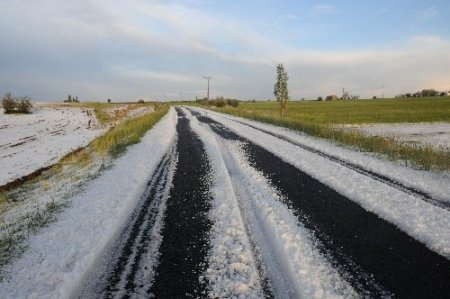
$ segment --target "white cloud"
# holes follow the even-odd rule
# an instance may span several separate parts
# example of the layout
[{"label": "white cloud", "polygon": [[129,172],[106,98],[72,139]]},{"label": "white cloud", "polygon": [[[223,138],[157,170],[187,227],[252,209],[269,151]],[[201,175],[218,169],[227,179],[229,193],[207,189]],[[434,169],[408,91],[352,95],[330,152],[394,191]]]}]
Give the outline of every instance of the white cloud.
[{"label": "white cloud", "polygon": [[426,9],[418,13],[417,18],[418,19],[423,21],[432,19],[438,16],[439,12],[436,6],[431,6]]},{"label": "white cloud", "polygon": [[450,88],[450,72],[446,66],[450,65],[450,41],[431,36],[419,36],[383,49],[375,49],[363,51],[324,51],[316,52],[296,50],[279,55],[278,59],[284,62],[290,76],[290,83],[292,94],[301,97],[309,97],[313,98],[330,94],[340,94],[343,87],[363,97],[380,96],[383,86],[385,95],[392,96],[397,94],[424,88],[434,88],[440,90],[446,90]]},{"label": "white cloud", "polygon": [[[168,94],[177,94],[180,90],[195,97],[195,92],[205,89],[204,75],[214,75],[210,90],[213,94],[241,98],[271,98],[276,65],[280,62],[284,63],[289,73],[291,94],[294,98],[323,96],[327,94],[338,93],[345,87],[363,96],[371,96],[385,84],[385,93],[392,95],[409,90],[430,87],[438,89],[449,89],[450,71],[444,67],[450,65],[450,41],[434,36],[418,36],[390,46],[359,51],[316,51],[291,48],[248,24],[246,20],[238,20],[194,8],[157,1],[130,0],[125,2],[100,0],[60,1],[55,0],[17,1],[0,1],[0,29],[0,37],[8,47],[0,47],[0,94],[8,91],[27,94],[45,100],[63,97],[69,93],[92,99],[116,96],[120,98],[156,97]],[[336,9],[328,5],[314,6],[315,13],[333,13]],[[17,18],[24,21],[9,27]],[[16,15],[8,12],[15,11]]]},{"label": "white cloud", "polygon": [[335,12],[335,8],[333,6],[324,4],[320,4],[322,5],[316,5],[312,7],[312,12],[315,14],[330,14]]}]

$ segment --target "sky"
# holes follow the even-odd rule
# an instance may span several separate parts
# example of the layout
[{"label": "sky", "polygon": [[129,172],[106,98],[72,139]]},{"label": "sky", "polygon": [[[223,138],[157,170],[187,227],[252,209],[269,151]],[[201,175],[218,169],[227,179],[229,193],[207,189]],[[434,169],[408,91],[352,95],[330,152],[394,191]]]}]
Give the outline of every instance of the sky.
[{"label": "sky", "polygon": [[69,93],[83,101],[103,101],[109,98],[114,101],[157,100],[186,100],[206,97],[207,83],[206,77],[210,77],[210,97],[223,96],[229,98],[267,100],[273,98],[277,64],[282,62],[289,76],[288,83],[291,99],[314,99],[332,94],[341,95],[343,89],[362,98],[389,96],[425,89],[450,90],[450,0],[333,0],[327,1],[293,0],[78,0],[0,0],[0,94],[10,92],[17,96],[28,95],[36,101],[62,101]]}]

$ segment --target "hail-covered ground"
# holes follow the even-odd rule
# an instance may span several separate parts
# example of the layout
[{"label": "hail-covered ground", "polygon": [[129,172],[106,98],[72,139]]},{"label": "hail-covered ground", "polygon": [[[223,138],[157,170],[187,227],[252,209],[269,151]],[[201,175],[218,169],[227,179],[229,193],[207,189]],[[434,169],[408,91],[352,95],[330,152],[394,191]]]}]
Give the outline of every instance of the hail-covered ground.
[{"label": "hail-covered ground", "polygon": [[358,130],[374,136],[381,136],[391,138],[413,145],[426,145],[446,150],[450,150],[450,123],[406,123],[401,124],[377,124],[355,125],[347,125],[346,128]]},{"label": "hail-covered ground", "polygon": [[425,297],[447,297],[450,293],[450,174],[421,171],[382,160],[372,155],[339,147],[330,143],[285,129],[229,116],[197,108],[171,108],[167,115],[147,133],[140,143],[133,146],[100,176],[91,180],[70,198],[70,206],[57,215],[57,220],[26,239],[28,249],[3,268],[3,278],[0,284],[1,298],[109,298],[113,297],[156,298],[186,297],[233,298]]},{"label": "hail-covered ground", "polygon": [[8,114],[0,113],[0,170],[0,186],[4,185],[24,176],[28,175],[39,169],[55,163],[65,155],[81,147],[85,146],[96,137],[106,131],[102,128],[100,128],[92,109],[78,108],[71,108],[43,106],[39,106],[30,114]]}]

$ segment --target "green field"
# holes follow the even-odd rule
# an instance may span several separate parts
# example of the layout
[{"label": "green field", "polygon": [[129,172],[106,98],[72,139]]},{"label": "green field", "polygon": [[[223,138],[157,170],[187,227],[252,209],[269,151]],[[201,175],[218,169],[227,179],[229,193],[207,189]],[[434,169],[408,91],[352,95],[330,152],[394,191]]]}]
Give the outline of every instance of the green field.
[{"label": "green field", "polygon": [[[287,114],[284,118],[288,120],[305,122],[319,124],[350,124],[373,123],[406,123],[429,122],[450,122],[450,97],[445,97],[441,98],[394,99],[331,101],[332,102],[322,101],[302,101],[288,102]],[[280,113],[278,102],[241,102],[237,110],[229,107],[223,110],[234,113],[253,113],[259,116],[265,116],[273,118],[278,118]]]},{"label": "green field", "polygon": [[324,102],[311,101],[289,102],[286,115],[281,118],[278,102],[241,102],[238,108],[226,107],[217,109],[218,111],[273,124],[304,132],[317,137],[329,139],[339,144],[350,146],[359,150],[383,155],[392,160],[399,161],[421,169],[432,170],[450,170],[450,151],[443,149],[437,149],[430,146],[410,145],[389,138],[369,136],[360,132],[343,130],[341,124],[394,123],[445,122],[450,122],[450,96],[440,98],[388,99],[379,100],[355,100]]}]

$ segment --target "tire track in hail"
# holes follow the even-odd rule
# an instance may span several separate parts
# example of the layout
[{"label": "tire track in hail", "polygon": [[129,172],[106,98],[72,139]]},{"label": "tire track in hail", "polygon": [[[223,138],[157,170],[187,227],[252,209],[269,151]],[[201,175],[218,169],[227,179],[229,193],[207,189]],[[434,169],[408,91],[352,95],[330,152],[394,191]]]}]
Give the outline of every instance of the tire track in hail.
[{"label": "tire track in hail", "polygon": [[224,138],[243,142],[249,159],[253,166],[265,175],[269,180],[287,199],[286,204],[292,207],[301,222],[314,233],[315,238],[320,241],[319,249],[363,297],[374,297],[393,296],[412,298],[435,297],[446,297],[450,292],[450,261],[431,250],[390,223],[367,211],[357,204],[272,154],[266,150],[237,135],[220,124],[211,119],[194,112],[199,121],[206,123],[218,134]]},{"label": "tire track in hail", "polygon": [[141,294],[150,287],[154,268],[158,262],[155,254],[161,242],[157,237],[160,233],[165,211],[165,203],[167,199],[167,191],[171,184],[171,179],[177,158],[175,150],[176,141],[160,161],[141,198],[140,202],[133,212],[128,223],[121,232],[117,240],[100,261],[99,266],[86,283],[78,298],[124,298],[132,294]]},{"label": "tire track in hail", "polygon": [[78,298],[169,298],[206,297],[206,281],[202,279],[207,268],[207,254],[209,250],[209,233],[211,225],[208,215],[211,203],[210,192],[210,167],[202,143],[190,128],[189,121],[183,114],[181,110],[177,109],[178,116],[176,140],[169,151],[162,159],[148,184],[147,188],[125,227],[111,247],[97,263],[95,268],[85,281],[78,294]]},{"label": "tire track in hail", "polygon": [[206,282],[201,279],[207,268],[207,254],[209,250],[209,233],[211,225],[208,215],[211,205],[211,198],[209,193],[210,185],[210,166],[202,143],[190,128],[189,121],[180,109],[177,109],[178,117],[177,131],[178,135],[177,151],[178,155],[178,163],[173,179],[168,201],[164,226],[162,232],[163,239],[160,248],[160,254],[159,263],[156,269],[154,281],[148,294],[157,298],[190,297],[201,297],[206,296]]},{"label": "tire track in hail", "polygon": [[304,144],[302,144],[284,135],[275,133],[241,121],[222,116],[223,118],[249,127],[283,140],[299,147],[303,149],[346,167],[358,173],[369,177],[373,179],[395,188],[403,192],[417,197],[433,205],[450,211],[450,202],[437,199],[425,192],[412,187],[407,186],[386,176],[367,169],[361,166],[342,159],[333,155],[324,152]]}]

